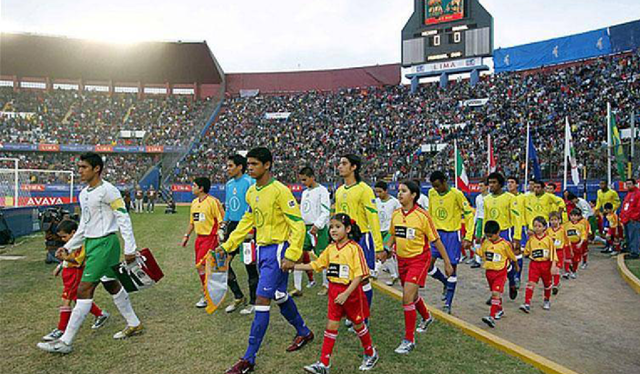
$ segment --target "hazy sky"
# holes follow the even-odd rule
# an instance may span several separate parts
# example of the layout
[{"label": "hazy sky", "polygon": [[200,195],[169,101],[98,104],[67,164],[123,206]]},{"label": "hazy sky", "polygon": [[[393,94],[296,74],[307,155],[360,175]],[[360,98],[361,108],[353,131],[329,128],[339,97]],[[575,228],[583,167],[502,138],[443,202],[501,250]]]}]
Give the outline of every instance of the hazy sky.
[{"label": "hazy sky", "polygon": [[[124,42],[140,40],[206,40],[224,70],[230,72],[304,70],[369,65],[400,62],[400,32],[413,10],[414,0],[223,0],[0,0],[0,28],[4,31],[20,31]],[[480,0],[494,17],[496,47],[516,45],[608,26],[640,18],[640,0]]]}]

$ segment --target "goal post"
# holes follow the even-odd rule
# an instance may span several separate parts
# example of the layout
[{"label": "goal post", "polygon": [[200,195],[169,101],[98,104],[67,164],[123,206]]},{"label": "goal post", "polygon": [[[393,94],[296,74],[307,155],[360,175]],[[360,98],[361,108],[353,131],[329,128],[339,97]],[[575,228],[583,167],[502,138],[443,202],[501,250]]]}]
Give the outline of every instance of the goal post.
[{"label": "goal post", "polygon": [[17,163],[14,163],[14,167],[8,168],[6,159],[0,159],[0,206],[5,207],[45,206],[50,205],[69,204],[74,202],[74,197],[75,181],[74,172],[65,170],[23,169],[16,167]]}]

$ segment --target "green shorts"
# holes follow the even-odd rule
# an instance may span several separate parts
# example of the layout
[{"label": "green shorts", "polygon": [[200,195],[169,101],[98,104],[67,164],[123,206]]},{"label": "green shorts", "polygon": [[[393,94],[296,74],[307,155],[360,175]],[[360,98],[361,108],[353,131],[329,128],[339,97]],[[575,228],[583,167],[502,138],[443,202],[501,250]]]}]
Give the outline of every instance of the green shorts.
[{"label": "green shorts", "polygon": [[383,244],[387,242],[391,235],[389,231],[381,231],[381,233]]},{"label": "green shorts", "polygon": [[329,241],[328,227],[318,230],[316,237],[317,241],[314,248],[311,241],[311,235],[309,232],[313,225],[308,225],[307,227],[304,244],[303,246],[303,250],[308,251],[314,250],[313,251],[318,257],[324,250],[328,245]]},{"label": "green shorts", "polygon": [[594,215],[595,216],[590,216],[588,219],[588,224],[589,222],[591,233],[590,231],[590,236],[595,236],[599,234],[598,220],[596,216]]},{"label": "green shorts", "polygon": [[115,273],[112,268],[120,262],[120,251],[121,253],[120,243],[117,235],[115,233],[99,238],[87,238],[85,241],[85,250],[86,256],[85,267],[81,281],[95,283],[100,281],[104,277],[112,279],[117,279]]},{"label": "green shorts", "polygon": [[482,218],[478,218],[476,221],[475,233],[475,237],[478,238],[483,238],[484,235],[482,231],[483,225],[483,220]]}]

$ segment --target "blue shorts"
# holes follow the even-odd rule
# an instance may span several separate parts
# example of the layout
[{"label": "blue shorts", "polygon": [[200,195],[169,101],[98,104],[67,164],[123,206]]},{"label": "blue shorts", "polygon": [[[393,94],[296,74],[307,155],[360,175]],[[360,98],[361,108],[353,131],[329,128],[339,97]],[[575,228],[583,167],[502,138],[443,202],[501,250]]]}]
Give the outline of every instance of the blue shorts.
[{"label": "blue shorts", "polygon": [[255,295],[269,299],[279,299],[287,295],[288,273],[281,270],[281,262],[289,245],[288,241],[280,244],[274,244],[266,246],[259,246],[257,249],[257,259],[259,274],[259,279]]},{"label": "blue shorts", "polygon": [[503,239],[511,243],[513,239],[513,229],[511,228],[509,229],[500,231],[499,236]]},{"label": "blue shorts", "polygon": [[359,244],[363,251],[366,262],[369,267],[369,269],[374,270],[375,268],[375,262],[376,258],[375,249],[375,245],[372,234],[369,232],[363,234],[358,244]]},{"label": "blue shorts", "polygon": [[522,230],[521,239],[520,244],[521,242],[521,246],[523,249],[528,240],[528,231],[527,227],[523,227]]},{"label": "blue shorts", "polygon": [[[460,232],[458,231],[449,232],[449,231],[438,230],[438,233],[443,244],[446,250],[451,263],[451,265],[458,265],[461,255],[461,241]],[[431,244],[431,250],[432,258],[441,258],[439,251]]]}]

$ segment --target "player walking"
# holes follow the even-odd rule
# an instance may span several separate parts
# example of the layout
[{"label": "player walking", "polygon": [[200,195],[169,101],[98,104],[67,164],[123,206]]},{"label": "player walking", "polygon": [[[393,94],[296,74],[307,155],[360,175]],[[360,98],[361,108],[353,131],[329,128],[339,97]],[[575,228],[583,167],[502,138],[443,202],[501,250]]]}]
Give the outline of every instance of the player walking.
[{"label": "player walking", "polygon": [[[388,184],[383,181],[378,181],[375,185],[374,190],[377,197],[376,202],[379,214],[381,231],[383,242],[386,243],[390,236],[389,232],[391,223],[391,219],[394,211],[402,207],[399,201],[388,193]],[[377,262],[380,271],[387,269],[391,277],[392,278],[385,283],[390,286],[391,286],[398,280],[397,265],[392,254],[384,263]]]}]

